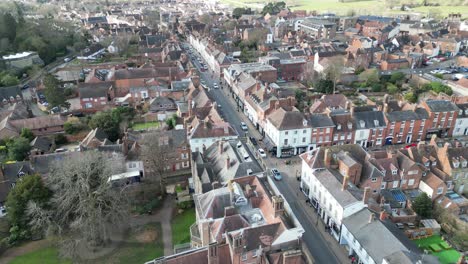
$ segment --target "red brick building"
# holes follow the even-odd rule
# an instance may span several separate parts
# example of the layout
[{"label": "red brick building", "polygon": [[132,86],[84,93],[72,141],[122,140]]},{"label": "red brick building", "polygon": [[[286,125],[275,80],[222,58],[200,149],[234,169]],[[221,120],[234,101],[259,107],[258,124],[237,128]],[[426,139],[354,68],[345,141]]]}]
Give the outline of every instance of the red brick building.
[{"label": "red brick building", "polygon": [[445,137],[450,137],[452,136],[458,114],[460,109],[453,102],[442,100],[428,100],[422,102],[422,107],[424,107],[428,113],[429,117],[428,116],[429,121],[426,136],[427,139],[431,138],[431,136],[435,134],[440,138]]},{"label": "red brick building", "polygon": [[306,117],[308,121],[312,128],[311,139],[311,144],[313,148],[317,148],[323,146],[331,146],[332,144],[333,136],[335,125],[330,117],[326,115],[322,114],[313,114]]},{"label": "red brick building", "polygon": [[101,111],[109,107],[109,103],[113,96],[113,92],[112,88],[113,86],[113,82],[103,82],[99,83],[80,83],[78,86],[79,96],[81,108],[83,111],[90,112],[94,112]]}]

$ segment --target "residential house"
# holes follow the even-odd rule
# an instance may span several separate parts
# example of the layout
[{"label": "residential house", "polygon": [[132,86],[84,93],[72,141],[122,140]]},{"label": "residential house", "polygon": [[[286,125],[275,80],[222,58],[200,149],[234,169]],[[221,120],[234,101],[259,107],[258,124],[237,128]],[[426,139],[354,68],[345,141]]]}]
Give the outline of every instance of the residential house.
[{"label": "residential house", "polygon": [[253,77],[249,74],[244,72],[236,72],[234,76],[233,75],[231,80],[231,76],[227,76],[225,71],[225,77],[230,87],[233,96],[236,101],[238,108],[244,110],[246,97],[252,92],[254,88],[261,84]]},{"label": "residential house", "polygon": [[359,144],[364,147],[377,146],[382,146],[384,142],[386,135],[385,136],[386,124],[385,119],[383,113],[380,111],[373,111],[355,112],[351,110],[354,119],[355,134],[355,139],[354,143]]},{"label": "residential house", "polygon": [[305,34],[314,38],[315,39],[334,39],[336,35],[336,27],[337,27],[336,23],[330,22],[324,19],[314,19],[309,18],[297,21],[299,30]]},{"label": "residential house", "polygon": [[320,99],[316,100],[309,109],[310,114],[311,113],[322,113],[324,114],[336,112],[345,113],[342,111],[344,111],[348,110],[351,104],[347,97],[342,94],[326,94],[328,95],[323,95]]},{"label": "residential house", "polygon": [[[152,263],[162,263],[173,264],[185,262],[198,263],[230,263],[235,264],[261,262],[292,264],[301,264],[307,262],[300,248],[303,231],[302,226],[295,222],[294,214],[285,214],[286,203],[280,194],[272,193],[263,180],[254,176],[248,176],[230,181],[227,187],[220,187],[203,194],[194,195],[196,215],[196,221],[190,228],[192,249],[181,253],[156,259]],[[285,220],[291,223],[286,225]]]},{"label": "residential house", "polygon": [[80,143],[80,147],[81,147],[85,149],[96,149],[100,146],[112,144],[113,143],[108,140],[108,135],[102,130],[100,128],[96,128],[92,130],[87,134],[87,135]]},{"label": "residential house", "polygon": [[430,172],[424,177],[423,177],[419,185],[419,190],[426,193],[430,198],[434,201],[441,196],[445,194],[447,190],[447,186],[445,185],[444,181],[432,173]]},{"label": "residential house", "polygon": [[451,137],[453,133],[458,115],[460,110],[453,102],[442,100],[426,100],[420,104],[425,108],[429,115],[429,122],[427,131],[426,135],[426,139],[430,138],[434,133],[438,138],[445,137]]},{"label": "residential house", "polygon": [[451,147],[449,143],[445,143],[441,148],[437,144],[431,143],[436,149],[438,158],[440,162],[441,170],[447,174],[451,176],[452,184],[448,184],[453,186],[453,190],[460,194],[466,194],[468,191],[468,147],[462,146]]},{"label": "residential house", "polygon": [[312,129],[311,136],[310,145],[309,149],[318,148],[324,146],[331,146],[332,144],[335,127],[333,120],[327,115],[321,114],[311,114],[306,116],[308,123]]},{"label": "residential house", "polygon": [[15,85],[16,86],[2,87],[0,90],[0,106],[12,105],[23,101],[23,97],[22,92],[19,86]]},{"label": "residential house", "polygon": [[199,194],[208,192],[221,186],[225,186],[228,182],[234,179],[246,176],[255,175],[263,175],[263,170],[253,155],[244,143],[237,139],[232,140],[221,140],[201,151],[196,151],[192,153],[192,174],[195,193]]},{"label": "residential house", "polygon": [[113,84],[112,82],[101,82],[99,83],[82,83],[78,84],[79,97],[80,101],[81,109],[87,112],[94,112],[101,111],[109,107],[109,103],[111,99],[112,90]]},{"label": "residential house", "polygon": [[[340,244],[344,245],[348,250],[349,255],[355,256],[357,263],[370,264],[375,264],[386,263],[383,259],[387,259],[397,253],[402,252],[410,252],[414,250],[413,248],[408,248],[396,235],[391,232],[387,226],[383,223],[384,219],[380,220],[367,208],[363,208],[358,212],[345,218],[344,217],[340,240]],[[383,238],[385,239],[385,243],[381,243]],[[416,249],[418,253],[420,253],[418,249]]]},{"label": "residential house", "polygon": [[207,149],[218,141],[223,140],[233,140],[238,138],[238,134],[230,124],[226,122],[222,121],[214,122],[210,120],[201,120],[193,127],[188,131],[187,137],[189,138],[191,151],[194,152],[198,151],[203,152],[203,150]]},{"label": "residential house", "polygon": [[156,97],[150,101],[149,110],[152,113],[156,113],[157,115],[157,120],[162,121],[175,114],[176,114],[177,109],[177,105],[175,101],[172,98],[168,97]]},{"label": "residential house", "polygon": [[437,43],[440,47],[440,51],[443,55],[447,56],[454,57],[459,53],[461,47],[462,41],[457,38],[453,37],[444,37],[442,38],[438,38],[436,41]]},{"label": "residential house", "polygon": [[55,147],[55,143],[50,139],[46,137],[35,137],[30,143],[31,149],[29,152],[31,156],[48,154],[52,152]]},{"label": "residential house", "polygon": [[311,135],[312,129],[310,123],[302,113],[296,110],[288,111],[280,107],[270,114],[266,119],[265,133],[270,141],[276,148],[276,157],[286,157],[303,153],[308,150],[312,136]]},{"label": "residential house", "polygon": [[331,118],[335,126],[335,128],[333,132],[333,136],[332,145],[341,145],[352,144],[355,140],[355,133],[354,120],[349,112],[343,112],[335,111],[330,114],[330,118]]},{"label": "residential house", "polygon": [[17,137],[21,132],[21,128],[26,128],[30,129],[35,136],[41,136],[55,134],[64,132],[64,124],[68,118],[58,115],[48,115],[46,116],[42,116],[24,119],[12,120],[9,116],[0,122],[0,138]]},{"label": "residential house", "polygon": [[14,70],[21,70],[27,67],[29,67],[35,65],[44,65],[44,63],[40,57],[39,56],[37,52],[30,51],[26,51],[20,53],[2,56],[0,59],[0,65],[5,65],[3,66],[7,69]]},{"label": "residential house", "polygon": [[430,122],[428,112],[423,108],[419,108],[415,105],[411,105],[400,101],[390,101],[387,96],[384,103],[383,110],[387,125],[385,133],[386,137],[385,140],[385,144],[395,144],[417,142],[426,139],[426,132],[428,128],[427,124]]},{"label": "residential house", "polygon": [[174,129],[172,130],[160,130],[143,133],[133,133],[133,136],[129,133],[123,140],[123,144],[130,146],[132,136],[137,139],[136,143],[139,147],[140,151],[140,159],[142,160],[145,173],[149,175],[153,174],[152,165],[148,159],[144,157],[146,151],[142,150],[147,147],[144,143],[148,136],[150,139],[157,138],[158,144],[165,153],[165,176],[169,184],[180,181],[177,177],[183,175],[188,176],[191,167],[190,160],[191,154],[189,142],[186,136],[188,132],[184,129]]},{"label": "residential house", "polygon": [[276,109],[282,107],[286,109],[292,110],[296,102],[295,97],[288,95],[283,96],[281,93],[276,93],[272,87],[274,85],[270,85],[267,83],[257,85],[255,89],[252,90],[245,100],[245,113],[249,119],[259,131],[263,136],[265,132],[265,123],[267,116],[271,113]]},{"label": "residential house", "polygon": [[105,47],[98,43],[94,44],[93,44],[83,50],[79,56],[77,56],[77,59],[80,60],[95,60],[101,57],[105,52]]},{"label": "residential house", "polygon": [[455,127],[453,132],[453,136],[467,136],[468,134],[468,103],[464,103],[466,104],[457,104],[457,107],[460,109],[456,120]]}]

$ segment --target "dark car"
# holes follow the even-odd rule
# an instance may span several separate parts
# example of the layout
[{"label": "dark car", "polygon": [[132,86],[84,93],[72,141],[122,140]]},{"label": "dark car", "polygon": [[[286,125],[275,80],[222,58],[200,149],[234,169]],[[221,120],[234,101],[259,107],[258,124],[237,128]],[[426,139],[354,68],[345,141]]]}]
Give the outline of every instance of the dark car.
[{"label": "dark car", "polygon": [[26,84],[24,85],[23,85],[21,89],[25,90],[26,89],[30,88],[30,85]]},{"label": "dark car", "polygon": [[256,146],[257,145],[257,141],[254,137],[250,137],[250,139],[252,143],[252,144]]}]

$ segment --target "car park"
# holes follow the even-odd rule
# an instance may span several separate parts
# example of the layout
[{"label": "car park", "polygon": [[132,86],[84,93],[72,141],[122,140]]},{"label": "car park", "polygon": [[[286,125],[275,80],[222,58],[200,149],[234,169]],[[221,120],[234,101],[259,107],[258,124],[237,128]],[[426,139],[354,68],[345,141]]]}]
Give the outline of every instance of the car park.
[{"label": "car park", "polygon": [[245,122],[241,122],[240,127],[241,125],[242,130],[247,131],[248,129],[248,127]]},{"label": "car park", "polygon": [[261,157],[266,158],[267,156],[265,152],[261,147],[259,150],[258,148],[258,152],[260,156]]},{"label": "car park", "polygon": [[272,170],[271,168],[272,175],[274,179],[278,181],[282,180],[282,176],[280,172],[275,168],[273,168]]}]

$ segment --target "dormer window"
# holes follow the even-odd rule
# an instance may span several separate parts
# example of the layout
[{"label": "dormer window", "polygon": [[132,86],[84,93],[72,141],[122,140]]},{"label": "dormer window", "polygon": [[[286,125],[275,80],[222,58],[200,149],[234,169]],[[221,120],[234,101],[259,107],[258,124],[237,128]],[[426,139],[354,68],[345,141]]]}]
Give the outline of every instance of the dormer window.
[{"label": "dormer window", "polygon": [[465,168],[466,168],[468,164],[468,160],[467,162],[466,160],[462,162],[462,167]]},{"label": "dormer window", "polygon": [[348,129],[352,129],[352,123],[350,122],[348,122],[347,127],[348,125]]},{"label": "dormer window", "polygon": [[337,129],[340,130],[341,130],[341,126],[342,125],[338,124]]},{"label": "dormer window", "polygon": [[359,123],[360,123],[360,127],[363,128],[365,127],[365,121],[364,120],[360,120]]},{"label": "dormer window", "polygon": [[392,170],[392,175],[397,175],[398,170],[397,169],[393,169],[395,170]]},{"label": "dormer window", "polygon": [[436,160],[435,162],[434,160],[432,163],[432,166],[436,166],[437,164]]},{"label": "dormer window", "polygon": [[377,128],[379,125],[379,121],[378,120],[374,120],[374,124]]},{"label": "dormer window", "polygon": [[428,160],[426,163],[425,161],[425,166],[428,167],[430,166],[430,162]]},{"label": "dormer window", "polygon": [[454,168],[458,168],[460,164],[461,163],[457,160],[454,160],[452,161],[453,165]]},{"label": "dormer window", "polygon": [[303,122],[303,126],[307,126],[308,123],[307,120],[304,119]]}]

